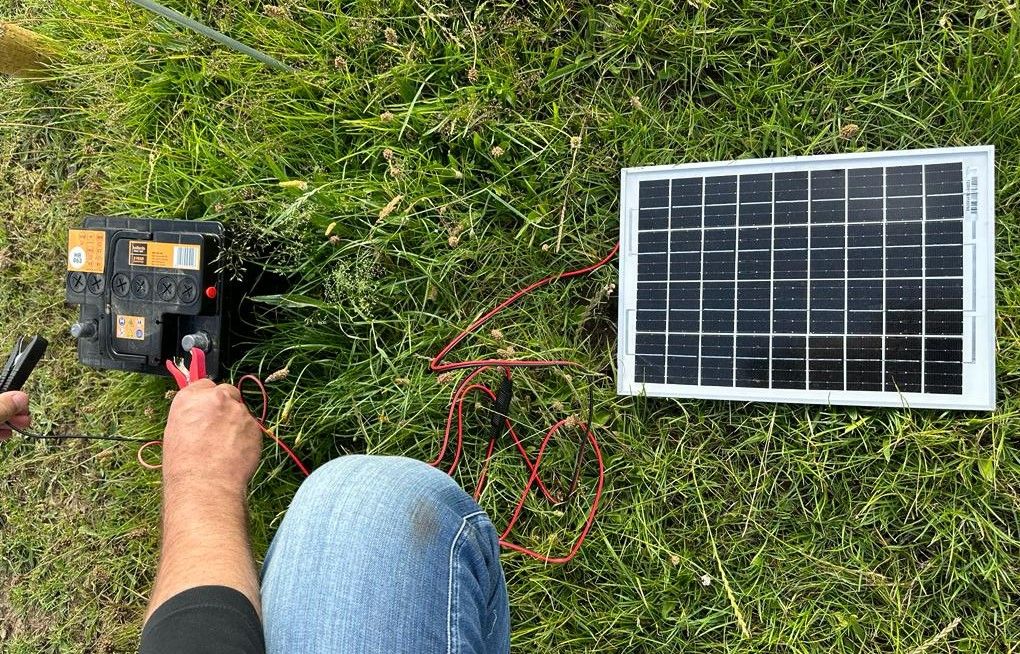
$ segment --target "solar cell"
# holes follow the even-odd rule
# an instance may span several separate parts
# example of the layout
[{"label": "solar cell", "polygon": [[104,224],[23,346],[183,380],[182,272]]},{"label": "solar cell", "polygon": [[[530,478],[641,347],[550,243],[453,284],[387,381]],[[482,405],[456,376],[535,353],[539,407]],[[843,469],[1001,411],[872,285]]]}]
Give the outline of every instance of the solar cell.
[{"label": "solar cell", "polygon": [[990,408],[994,405],[994,301],[992,293],[993,178],[991,148],[966,148],[697,164],[624,170],[621,202],[620,392],[669,396],[879,405]]}]

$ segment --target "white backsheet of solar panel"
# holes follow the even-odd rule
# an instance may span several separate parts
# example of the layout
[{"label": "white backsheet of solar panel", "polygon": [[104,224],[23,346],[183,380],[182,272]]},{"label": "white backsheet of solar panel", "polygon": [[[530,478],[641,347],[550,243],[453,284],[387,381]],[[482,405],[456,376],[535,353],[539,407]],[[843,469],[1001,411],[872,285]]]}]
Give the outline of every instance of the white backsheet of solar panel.
[{"label": "white backsheet of solar panel", "polygon": [[[793,157],[630,168],[621,170],[621,248],[619,277],[618,390],[620,394],[750,401],[990,410],[995,404],[994,282],[994,149],[990,146],[973,147]],[[674,384],[635,380],[635,348],[637,339],[638,253],[638,216],[640,183],[652,180],[791,173],[790,172],[945,164],[960,162],[964,178],[962,386],[961,393],[933,393],[892,390],[869,391],[802,388],[749,388],[735,384],[718,386],[699,383]],[[733,337],[743,336],[734,320]],[[770,344],[776,338],[770,318]],[[888,224],[888,215],[883,215],[883,223]]]}]

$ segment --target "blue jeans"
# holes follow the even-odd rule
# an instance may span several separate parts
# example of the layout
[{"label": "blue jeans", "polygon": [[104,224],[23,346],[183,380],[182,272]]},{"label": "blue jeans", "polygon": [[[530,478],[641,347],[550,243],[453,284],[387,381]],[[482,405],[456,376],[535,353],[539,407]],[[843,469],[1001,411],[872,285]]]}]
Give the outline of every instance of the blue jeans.
[{"label": "blue jeans", "polygon": [[399,457],[346,456],[320,467],[300,487],[268,551],[262,571],[262,606],[268,654],[357,653],[387,654],[412,653],[480,654],[509,652],[509,606],[504,576],[499,560],[498,536],[485,512],[448,475],[424,463]]}]

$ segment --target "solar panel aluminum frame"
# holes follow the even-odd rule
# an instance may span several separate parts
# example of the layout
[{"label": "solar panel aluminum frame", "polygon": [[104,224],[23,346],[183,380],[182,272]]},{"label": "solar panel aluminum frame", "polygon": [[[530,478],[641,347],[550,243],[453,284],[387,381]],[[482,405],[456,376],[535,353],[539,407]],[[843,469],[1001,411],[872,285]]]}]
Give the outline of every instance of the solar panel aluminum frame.
[{"label": "solar panel aluminum frame", "polygon": [[[967,147],[757,159],[628,168],[621,170],[618,362],[617,391],[624,395],[838,405],[877,406],[971,410],[994,410],[995,400],[994,200],[994,147],[988,146]],[[958,394],[920,392],[763,388],[657,383],[636,381],[635,373],[638,261],[638,228],[639,186],[642,181],[729,175],[896,166],[924,165],[961,162],[963,175],[963,277],[962,392]],[[888,215],[883,212],[882,223],[888,225]]]}]

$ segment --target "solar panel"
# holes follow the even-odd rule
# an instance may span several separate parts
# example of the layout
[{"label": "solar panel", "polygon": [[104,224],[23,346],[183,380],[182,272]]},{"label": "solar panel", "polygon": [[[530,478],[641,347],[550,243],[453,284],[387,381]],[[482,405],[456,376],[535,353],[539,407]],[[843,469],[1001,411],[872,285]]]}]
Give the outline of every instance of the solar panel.
[{"label": "solar panel", "polygon": [[623,169],[621,176],[621,241],[618,388],[620,394],[880,406],[993,409],[995,398],[994,325],[994,148],[972,147],[718,162]]}]

